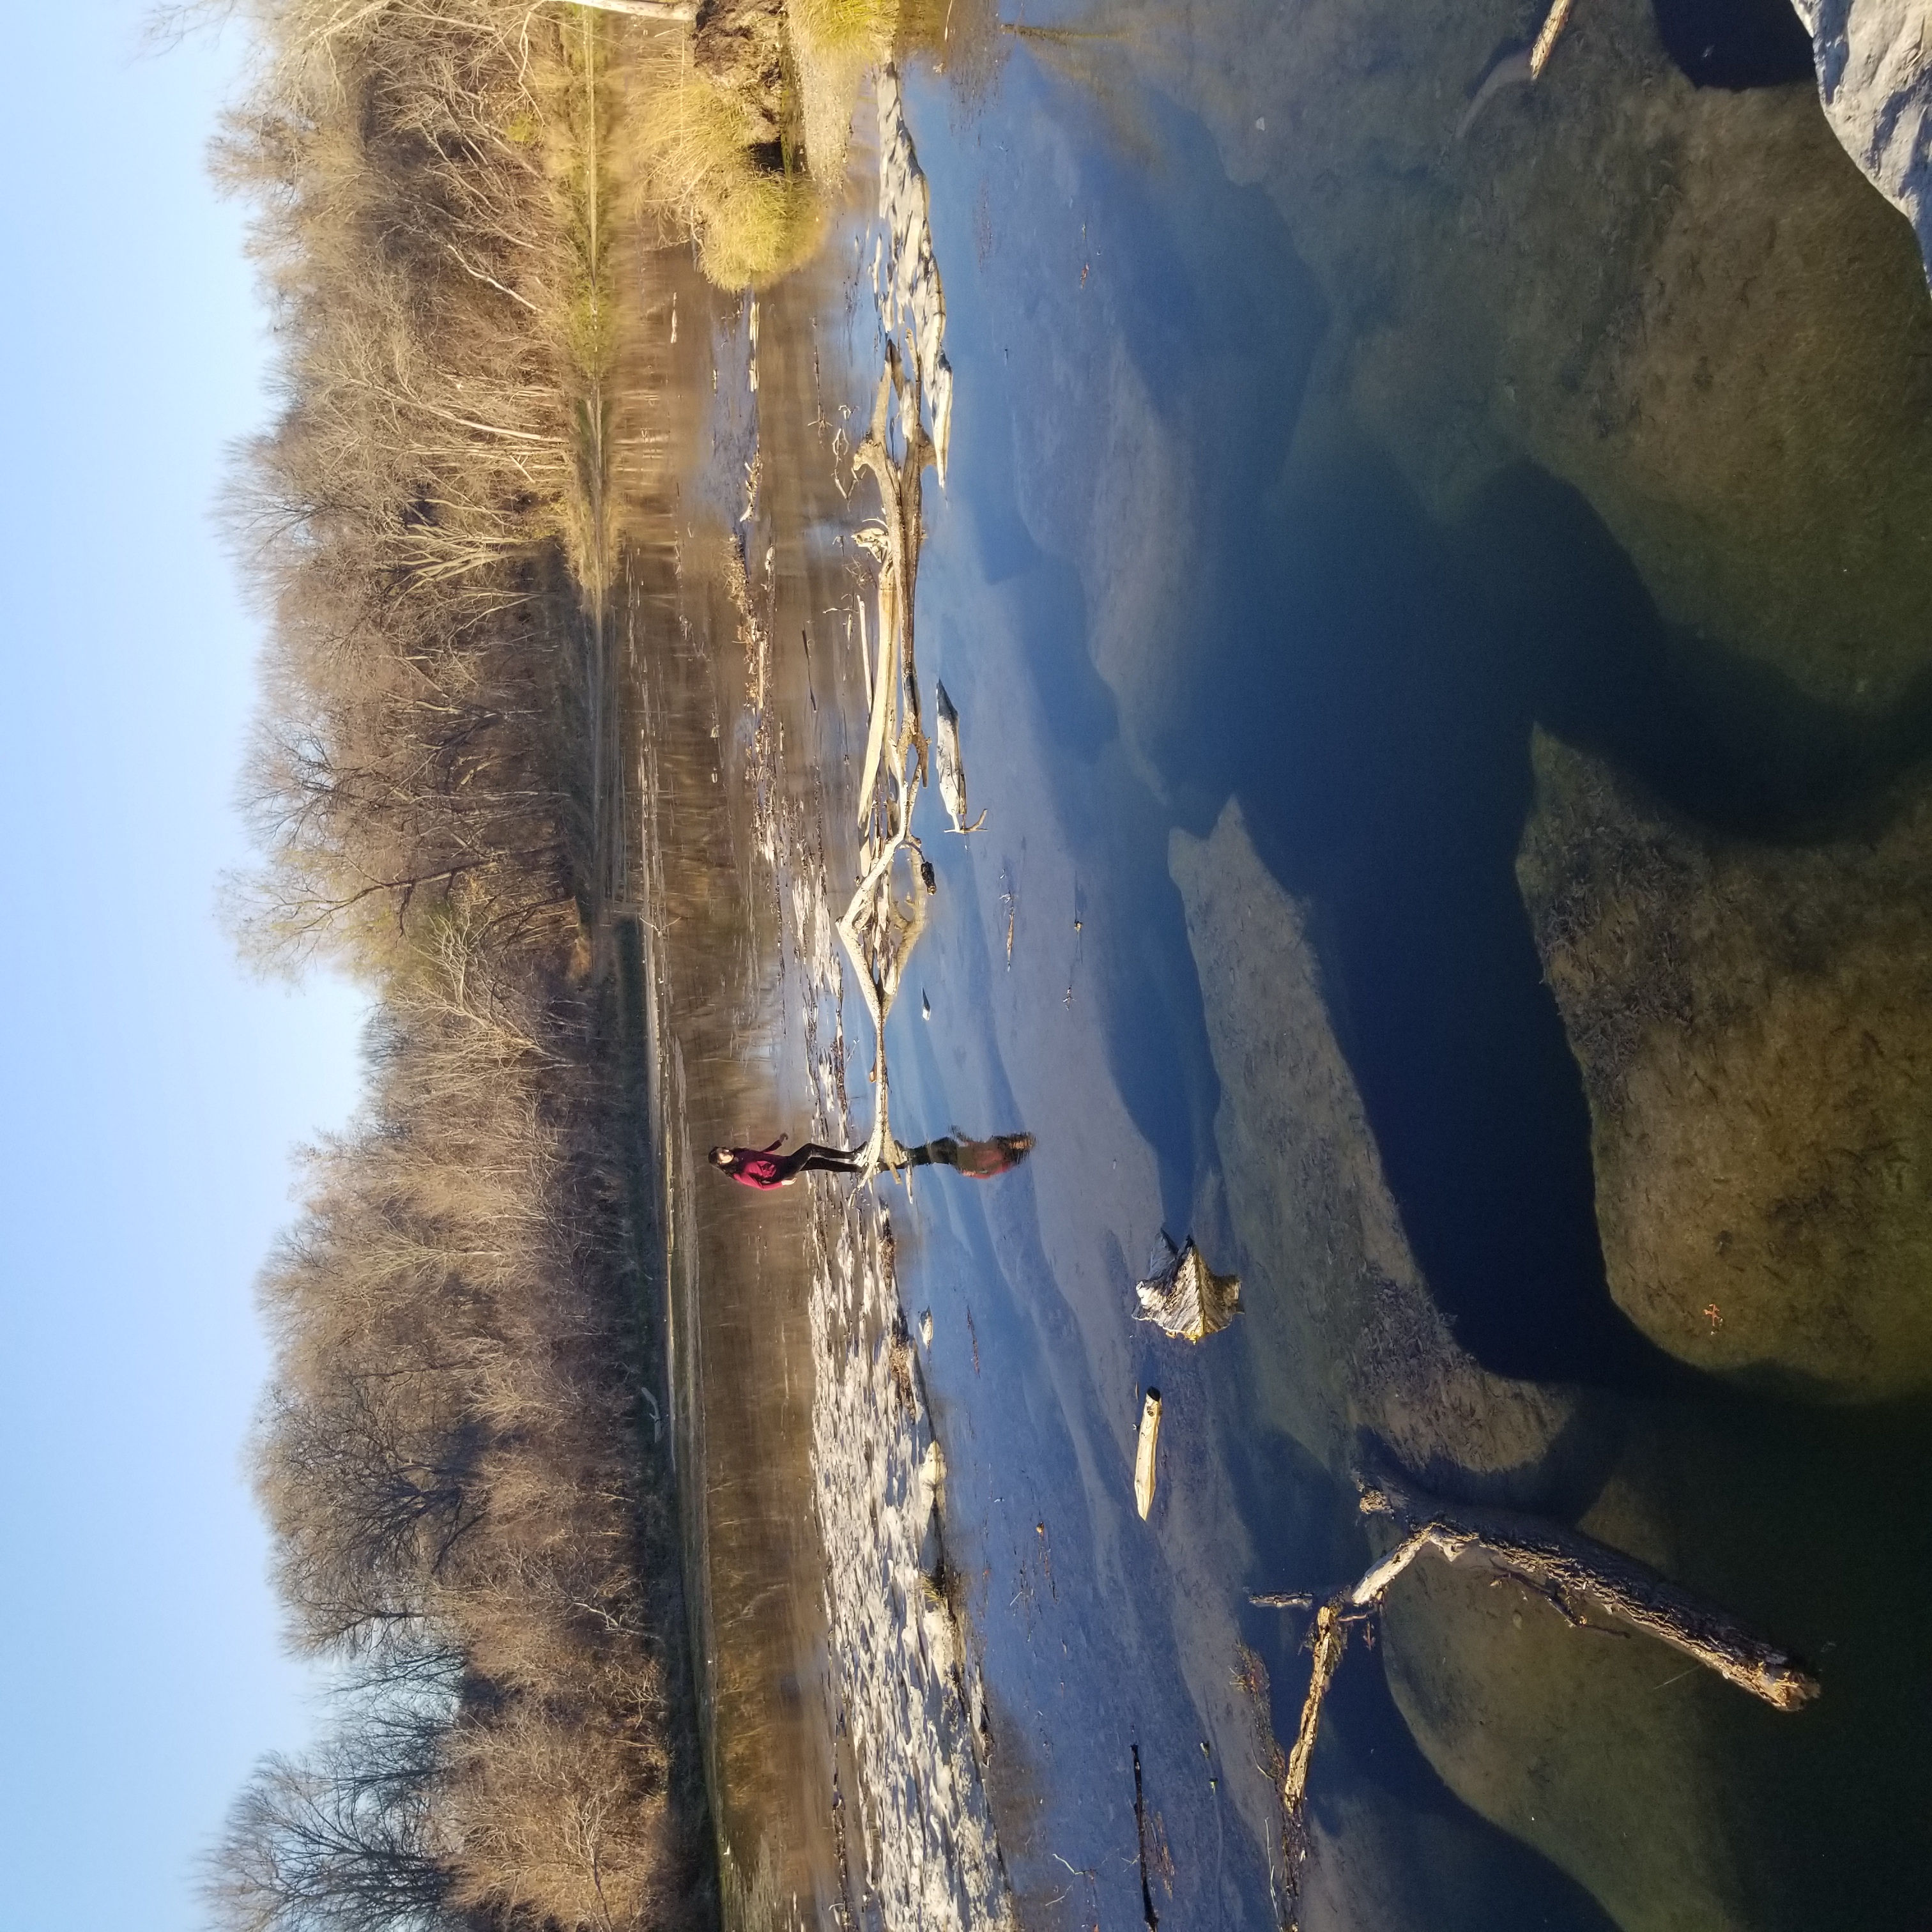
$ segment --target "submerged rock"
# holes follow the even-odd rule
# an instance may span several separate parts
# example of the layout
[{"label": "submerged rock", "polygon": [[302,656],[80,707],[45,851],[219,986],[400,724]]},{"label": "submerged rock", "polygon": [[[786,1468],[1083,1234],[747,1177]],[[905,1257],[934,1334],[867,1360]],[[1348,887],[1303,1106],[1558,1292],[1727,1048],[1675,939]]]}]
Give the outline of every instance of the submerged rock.
[{"label": "submerged rock", "polygon": [[1151,1322],[1176,1338],[1196,1343],[1227,1328],[1240,1310],[1239,1276],[1216,1274],[1209,1268],[1191,1237],[1178,1252],[1164,1231],[1148,1261],[1149,1276],[1136,1285],[1140,1320]]},{"label": "submerged rock", "polygon": [[1932,785],[1922,776],[1892,796],[1870,825],[1808,845],[1756,844],[1698,828],[1642,794],[1600,761],[1539,734],[1534,750],[1539,800],[1517,865],[1539,949],[1590,1100],[1598,1222],[1612,1294],[1658,1345],[1694,1365],[1831,1399],[1876,1400],[1932,1387]]},{"label": "submerged rock", "polygon": [[[1382,1648],[1390,1692],[1420,1745],[1465,1802],[1579,1878],[1624,1932],[1742,1932],[1762,1926],[1748,1905],[1714,1800],[1724,1770],[1714,1747],[1728,1690],[1671,1652],[1593,1624],[1577,1629],[1548,1601],[1514,1582],[1498,1586],[1473,1565],[1418,1564],[1388,1599]],[[1652,1514],[1622,1483],[1612,1483],[1580,1526],[1646,1560],[1667,1561],[1668,1546]]]},{"label": "submerged rock", "polygon": [[[1434,516],[1454,522],[1492,479],[1526,460],[1580,489],[1630,558],[1666,619],[1777,668],[1814,694],[1878,707],[1932,662],[1932,550],[1919,537],[1932,521],[1932,308],[1913,235],[1848,158],[1810,87],[1696,88],[1667,55],[1648,0],[1598,0],[1577,9],[1540,79],[1492,96],[1461,142],[1454,137],[1501,44],[1518,43],[1536,16],[1502,1],[1419,9],[1408,0],[1310,0],[1293,8],[1235,8],[1197,22],[1185,67],[1160,74],[1212,127],[1232,179],[1264,187],[1328,303],[1331,331],[1311,378],[1297,456],[1318,489],[1324,451],[1364,437],[1400,469]],[[1152,0],[1130,0],[1121,35],[1152,64],[1172,43]],[[1843,21],[1844,0],[1814,0]]]},{"label": "submerged rock", "polygon": [[[1345,1475],[1370,1429],[1409,1467],[1521,1507],[1546,1508],[1545,1486],[1567,1456],[1615,1457],[1602,1399],[1512,1380],[1484,1371],[1454,1340],[1414,1262],[1326,1000],[1305,909],[1267,872],[1232,803],[1207,841],[1172,834],[1169,868],[1183,899],[1221,1097],[1214,1127],[1231,1215],[1243,1250],[1249,1313],[1241,1359],[1255,1381],[1247,1408],[1258,1433],[1283,1428]],[[1542,1600],[1457,1566],[1412,1566],[1387,1600],[1382,1652],[1395,1700],[1425,1756],[1464,1802],[1542,1852],[1604,1902],[1622,1927],[1658,1932],[1742,1927],[1734,1875],[1721,1852],[1723,1795],[1711,1777],[1706,1702],[1699,1688],[1660,1700],[1655,1650],[1573,1630]],[[1381,1924],[1380,1880],[1346,1852],[1336,1869],[1309,1879],[1310,1925]],[[1583,1526],[1604,1540],[1669,1570],[1673,1554],[1653,1513],[1614,1478]]]},{"label": "submerged rock", "polygon": [[[1244,1304],[1252,1319],[1244,1340],[1260,1411],[1346,1480],[1358,1454],[1360,1431],[1370,1430],[1412,1470],[1448,1464],[1467,1472],[1534,1472],[1559,1434],[1581,1435],[1582,1396],[1487,1373],[1455,1342],[1414,1261],[1353,1077],[1334,1032],[1303,908],[1280,889],[1256,856],[1238,804],[1228,805],[1208,841],[1174,832],[1168,865],[1184,907],[1222,1099],[1214,1125],[1228,1204],[1242,1252]],[[1533,1488],[1508,1498],[1533,1508]]]}]

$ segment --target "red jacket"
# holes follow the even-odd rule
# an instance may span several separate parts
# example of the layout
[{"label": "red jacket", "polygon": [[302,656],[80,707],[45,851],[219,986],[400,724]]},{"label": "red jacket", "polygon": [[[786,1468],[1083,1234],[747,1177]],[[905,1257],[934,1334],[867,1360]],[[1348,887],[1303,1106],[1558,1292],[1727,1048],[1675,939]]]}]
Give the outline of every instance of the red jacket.
[{"label": "red jacket", "polygon": [[782,1186],[789,1178],[789,1161],[776,1154],[782,1143],[782,1137],[764,1150],[732,1148],[733,1165],[728,1172],[729,1178],[749,1187],[765,1191]]}]

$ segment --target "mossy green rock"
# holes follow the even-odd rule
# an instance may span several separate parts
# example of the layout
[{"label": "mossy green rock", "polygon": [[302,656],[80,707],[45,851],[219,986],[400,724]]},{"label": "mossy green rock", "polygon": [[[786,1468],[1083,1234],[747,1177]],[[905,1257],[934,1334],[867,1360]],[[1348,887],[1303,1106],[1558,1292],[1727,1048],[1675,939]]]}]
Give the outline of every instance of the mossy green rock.
[{"label": "mossy green rock", "polygon": [[1501,50],[1528,39],[1540,10],[1504,4],[1419,8],[1409,0],[1255,0],[1196,20],[1183,64],[1151,8],[1119,30],[1142,63],[1207,118],[1232,176],[1266,189],[1330,304],[1332,330],[1310,394],[1310,426],[1331,412],[1373,440],[1445,521],[1503,468],[1526,458],[1580,490],[1632,559],[1666,620],[1727,642],[1818,696],[1882,708],[1932,659],[1932,309],[1911,226],[1868,182],[1838,143],[1809,84],[1740,92],[1694,88],[1666,56],[1647,0],[1599,0],[1578,7],[1542,80],[1498,94],[1461,140],[1455,134],[1469,95]]},{"label": "mossy green rock", "polygon": [[[1450,1468],[1532,1508],[1559,1434],[1573,1448],[1605,1419],[1592,1398],[1486,1373],[1452,1338],[1414,1261],[1324,996],[1305,908],[1282,889],[1257,856],[1237,805],[1228,805],[1208,840],[1172,835],[1169,868],[1182,897],[1222,1097],[1214,1130],[1242,1272],[1255,1426],[1285,1429],[1341,1474],[1359,1453],[1358,1430],[1372,1429],[1412,1468]],[[1717,1822],[1723,1802],[1707,1768],[1708,1726],[1702,1686],[1653,1694],[1683,1662],[1654,1643],[1570,1628],[1546,1602],[1427,1558],[1406,1571],[1389,1598],[1382,1653],[1391,1687],[1418,1744],[1450,1788],[1480,1814],[1529,1841],[1586,1887],[1633,1932],[1726,1932],[1740,1924]],[[1309,1926],[1366,1925],[1394,1911],[1346,1824],[1318,1832],[1317,1856],[1334,1863],[1306,1880]],[[1614,1483],[1584,1527],[1648,1561],[1672,1555],[1634,1492]]]},{"label": "mossy green rock", "polygon": [[1876,1400],[1932,1387],[1932,782],[1921,776],[1892,793],[1858,828],[1808,845],[1756,844],[1702,830],[1647,798],[1601,763],[1540,734],[1534,750],[1539,797],[1517,866],[1546,970],[1583,1076],[1592,1109],[1598,1216],[1611,1291],[1621,1306],[1658,1345],[1698,1366],[1832,1400]]},{"label": "mossy green rock", "polygon": [[[1385,1604],[1384,1648],[1390,1689],[1421,1749],[1466,1802],[1531,1844],[1584,1884],[1626,1932],[1740,1932],[1749,1924],[1720,1823],[1724,1769],[1714,1748],[1710,1703],[1732,1694],[1678,1654],[1615,1628],[1576,1627],[1534,1592],[1472,1568],[1424,1560],[1403,1574]],[[1630,1553],[1666,1564],[1669,1552],[1651,1515],[1624,1486],[1614,1482],[1580,1526]]]}]

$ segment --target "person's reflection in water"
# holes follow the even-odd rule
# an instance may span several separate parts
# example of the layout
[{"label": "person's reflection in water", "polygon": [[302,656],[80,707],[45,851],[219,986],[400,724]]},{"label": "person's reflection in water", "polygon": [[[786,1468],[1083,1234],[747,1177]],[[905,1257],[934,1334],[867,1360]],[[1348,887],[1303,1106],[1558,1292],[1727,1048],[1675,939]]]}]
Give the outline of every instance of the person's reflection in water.
[{"label": "person's reflection in water", "polygon": [[[710,1150],[710,1160],[724,1174],[745,1186],[763,1191],[790,1186],[802,1172],[817,1172],[856,1174],[862,1172],[864,1148],[842,1150],[807,1142],[784,1155],[778,1152],[785,1138],[783,1135],[763,1149],[716,1146]],[[979,1140],[946,1136],[905,1150],[907,1166],[945,1166],[974,1178],[991,1178],[1008,1172],[1030,1154],[1035,1143],[1031,1134],[1019,1133]]]},{"label": "person's reflection in water", "polygon": [[1035,1144],[1033,1135],[1021,1132],[980,1140],[944,1136],[906,1150],[908,1162],[911,1166],[940,1165],[949,1166],[973,1178],[990,1178],[1005,1173],[1018,1165],[1033,1150]]}]

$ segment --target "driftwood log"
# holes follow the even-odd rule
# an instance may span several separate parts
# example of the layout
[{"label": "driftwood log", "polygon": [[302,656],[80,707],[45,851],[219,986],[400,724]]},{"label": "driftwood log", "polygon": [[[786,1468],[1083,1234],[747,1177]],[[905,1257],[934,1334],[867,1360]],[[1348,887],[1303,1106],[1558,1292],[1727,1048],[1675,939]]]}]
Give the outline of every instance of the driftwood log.
[{"label": "driftwood log", "polygon": [[1545,68],[1572,11],[1573,0],[1553,0],[1532,49],[1529,70],[1532,79],[1539,78]]},{"label": "driftwood log", "polygon": [[1388,1514],[1405,1532],[1402,1541],[1356,1586],[1378,1595],[1421,1548],[1433,1547],[1451,1562],[1466,1560],[1516,1578],[1547,1597],[1576,1623],[1584,1622],[1591,1607],[1667,1645],[1780,1711],[1796,1709],[1819,1695],[1820,1684],[1790,1652],[1752,1631],[1729,1612],[1695,1596],[1635,1559],[1564,1525],[1516,1513],[1442,1502],[1383,1480],[1363,1485],[1364,1513]]},{"label": "driftwood log", "polygon": [[1318,1598],[1306,1594],[1256,1597],[1251,1601],[1277,1607],[1314,1605],[1312,1678],[1283,1780],[1282,1796],[1293,1855],[1300,1855],[1300,1822],[1323,1700],[1345,1652],[1352,1626],[1372,1617],[1388,1588],[1415,1558],[1432,1550],[1448,1561],[1513,1577],[1545,1597],[1574,1624],[1618,1623],[1663,1642],[1779,1710],[1795,1711],[1820,1694],[1816,1678],[1790,1652],[1634,1558],[1570,1528],[1545,1519],[1432,1498],[1390,1475],[1360,1479],[1363,1513],[1389,1516],[1401,1533],[1399,1541],[1354,1585]]},{"label": "driftwood log", "polygon": [[1162,1400],[1158,1389],[1150,1388],[1146,1390],[1137,1440],[1135,1474],[1135,1495],[1138,1514],[1144,1521],[1150,1515],[1156,1484],[1158,1442],[1162,1413]]}]

